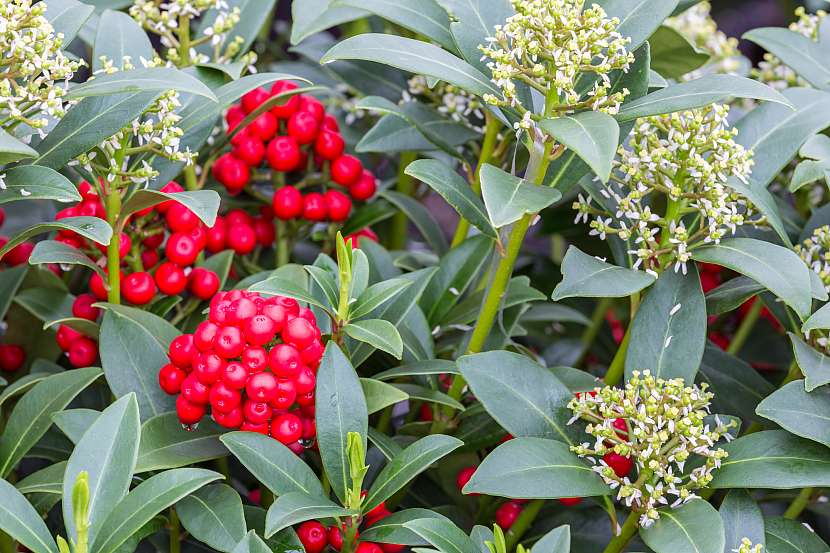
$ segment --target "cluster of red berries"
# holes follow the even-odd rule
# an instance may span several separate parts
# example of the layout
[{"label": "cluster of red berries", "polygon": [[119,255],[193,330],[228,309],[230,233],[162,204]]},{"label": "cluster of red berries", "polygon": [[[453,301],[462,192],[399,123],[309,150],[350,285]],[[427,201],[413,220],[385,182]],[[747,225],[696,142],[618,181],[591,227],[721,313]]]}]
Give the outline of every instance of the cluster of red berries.
[{"label": "cluster of red berries", "polygon": [[[343,535],[341,527],[333,525],[328,528],[318,521],[308,521],[299,525],[296,529],[297,534],[307,553],[321,553],[329,546],[336,551],[340,551],[343,543]],[[376,543],[365,541],[358,541],[355,553],[400,553],[406,546],[397,544]],[[387,508],[384,501],[366,514],[362,523],[363,528],[367,528],[392,514]],[[355,536],[359,538],[359,532],[356,532]],[[366,496],[365,491],[361,494]]]},{"label": "cluster of red berries", "polygon": [[225,216],[217,216],[214,226],[207,229],[207,251],[213,254],[229,248],[239,255],[247,255],[254,251],[256,247],[260,246],[265,248],[273,245],[276,236],[273,221],[273,214],[270,207],[262,206],[259,216],[253,216],[241,209],[230,210]]},{"label": "cluster of red berries", "polygon": [[[25,350],[21,346],[10,344],[0,344],[0,370],[8,372],[12,372],[19,369],[25,364],[26,358]],[[29,242],[25,242],[12,249],[2,258],[2,262],[6,263],[11,266],[15,266],[27,262],[34,245]],[[0,207],[0,227],[2,227],[5,221],[5,211]],[[0,249],[8,242],[8,237],[0,236]]]},{"label": "cluster of red berries", "polygon": [[176,408],[181,423],[187,427],[197,424],[205,415],[209,406],[214,420],[223,427],[256,432],[273,437],[299,454],[316,437],[315,404],[316,371],[324,350],[320,340],[321,334],[312,311],[299,306],[296,300],[280,296],[265,298],[247,291],[235,290],[216,294],[210,302],[209,318],[198,326],[193,334],[184,334],[173,340],[169,347],[169,363],[160,368],[159,385],[169,395],[177,395]]},{"label": "cluster of red berries", "polygon": [[[296,94],[259,115],[231,139],[232,150],[218,158],[212,168],[212,174],[232,195],[239,194],[251,181],[252,169],[265,163],[275,172],[298,175],[315,168],[331,179],[331,183],[324,182],[326,190],[302,193],[298,187],[289,184],[278,189],[273,198],[273,214],[281,220],[303,219],[314,222],[330,221],[339,222],[345,221],[351,212],[352,200],[365,201],[372,197],[377,189],[374,175],[365,169],[358,158],[344,153],[345,145],[335,118],[326,112],[323,104],[312,96]],[[230,107],[225,116],[229,134],[251,113],[272,97],[299,88],[294,82],[278,81],[268,91],[261,87],[244,94],[240,103]]]},{"label": "cluster of red berries", "polygon": [[[9,266],[17,266],[28,262],[30,255],[34,248],[34,243],[30,241],[24,241],[7,252],[0,261]],[[7,236],[0,235],[0,249],[8,243],[9,239]],[[0,207],[0,227],[2,227],[5,221],[5,211]]]}]

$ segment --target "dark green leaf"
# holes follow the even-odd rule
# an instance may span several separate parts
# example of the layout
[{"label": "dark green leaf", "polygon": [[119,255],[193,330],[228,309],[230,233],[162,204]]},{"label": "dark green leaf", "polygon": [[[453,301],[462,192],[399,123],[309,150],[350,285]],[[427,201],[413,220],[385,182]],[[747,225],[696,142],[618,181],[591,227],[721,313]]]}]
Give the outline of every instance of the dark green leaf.
[{"label": "dark green leaf", "polygon": [[142,189],[133,194],[122,207],[121,216],[122,221],[135,212],[164,202],[172,199],[186,207],[198,217],[206,226],[210,227],[214,225],[220,202],[220,197],[215,191],[209,190],[189,191],[173,193],[168,193],[150,189]]},{"label": "dark green leaf", "polygon": [[56,495],[59,500],[62,493],[62,485],[66,462],[62,461],[48,466],[27,476],[16,484],[16,488],[22,493],[28,495],[28,494],[45,493]]},{"label": "dark green leaf", "polygon": [[487,74],[486,60],[482,60],[481,52],[479,46],[486,43],[486,39],[492,36],[495,25],[504,23],[514,12],[509,0],[436,0],[451,16],[454,20],[450,25],[451,32],[458,49],[466,61]]},{"label": "dark green leaf", "polygon": [[367,412],[370,415],[383,409],[406,400],[409,398],[408,394],[393,386],[375,379],[361,378],[361,384],[367,404]]},{"label": "dark green leaf", "polygon": [[705,349],[698,376],[709,384],[715,394],[713,405],[716,411],[751,419],[757,419],[755,408],[760,401],[774,390],[773,386],[751,366],[742,360],[723,351],[713,344],[707,344]]},{"label": "dark green leaf", "polygon": [[404,365],[384,371],[373,376],[376,380],[392,380],[399,377],[429,375],[452,374],[460,374],[456,366],[455,362],[439,359],[432,359]]},{"label": "dark green leaf", "polygon": [[521,178],[510,174],[492,165],[486,164],[481,167],[480,178],[483,198],[492,226],[496,228],[501,228],[517,221],[527,214],[537,213],[560,199],[561,191],[545,186],[539,186],[535,183],[530,183]]},{"label": "dark green leaf", "polygon": [[0,530],[4,531],[9,537],[25,546],[35,553],[58,553],[58,549],[49,529],[35,510],[21,493],[12,484],[0,478]]},{"label": "dark green leaf", "polygon": [[100,416],[101,412],[93,409],[78,408],[76,409],[68,409],[54,413],[52,417],[54,424],[74,443],[78,443],[86,430]]},{"label": "dark green leaf", "polygon": [[139,24],[128,14],[106,8],[101,14],[98,23],[92,56],[92,70],[96,71],[103,68],[102,56],[113,62],[114,67],[123,69],[122,59],[129,57],[133,66],[140,66],[141,58],[152,60],[155,53],[147,35]]},{"label": "dark green leaf", "polygon": [[5,164],[14,162],[26,158],[37,157],[37,152],[29,146],[0,128],[0,164]]},{"label": "dark green leaf", "polygon": [[765,522],[766,547],[764,551],[768,553],[801,553],[826,552],[830,547],[817,534],[800,521],[781,518],[767,518]]},{"label": "dark green leaf", "polygon": [[228,452],[219,439],[225,430],[208,418],[189,430],[184,430],[175,412],[168,412],[153,417],[143,423],[142,428],[137,462],[135,472],[140,473],[181,467],[225,456]]},{"label": "dark green leaf", "polygon": [[358,298],[349,311],[349,315],[351,319],[358,319],[368,315],[378,307],[390,300],[411,284],[411,282],[401,278],[395,278],[376,283],[366,289]]},{"label": "dark green leaf", "polygon": [[292,4],[292,24],[290,41],[292,45],[298,44],[312,35],[343,23],[367,16],[367,12],[358,9],[342,7],[329,7],[330,0],[308,0],[300,4]]},{"label": "dark green leaf", "polygon": [[447,251],[448,247],[447,241],[442,230],[428,209],[419,202],[408,196],[392,191],[388,190],[380,193],[380,196],[386,199],[406,214],[429,244],[433,251],[438,255],[442,255]]},{"label": "dark green leaf", "polygon": [[269,537],[283,529],[307,520],[325,518],[347,516],[353,512],[340,506],[339,506],[322,496],[313,496],[298,492],[290,492],[277,498],[268,510],[266,521],[265,536]]},{"label": "dark green leaf", "polygon": [[435,41],[448,50],[453,50],[455,46],[453,39],[450,33],[450,22],[447,13],[433,0],[414,0],[410,2],[403,3],[392,0],[338,0],[332,3],[333,7],[349,7],[355,9],[361,9],[388,20],[413,32]]},{"label": "dark green leaf", "polygon": [[565,116],[552,119],[545,119],[539,123],[540,129],[549,135],[572,151],[589,166],[602,182],[607,182],[610,177],[613,161],[616,153],[620,131],[617,121],[611,116],[604,113],[592,111],[587,111],[571,116]]},{"label": "dark green leaf", "polygon": [[473,542],[467,535],[448,519],[428,518],[422,518],[404,522],[403,527],[416,534],[432,545],[439,551],[446,553],[479,553],[477,548]]},{"label": "dark green leaf", "polygon": [[660,518],[647,528],[641,528],[639,533],[644,542],[656,553],[723,553],[725,540],[724,526],[719,514],[709,503],[701,499],[696,499],[674,509],[670,508],[660,509]]},{"label": "dark green leaf", "polygon": [[391,322],[381,319],[366,319],[358,321],[352,322],[343,327],[343,331],[353,339],[363,342],[392,355],[398,359],[402,359],[403,349],[403,343],[400,335],[396,327]]},{"label": "dark green leaf", "polygon": [[706,294],[707,315],[720,315],[734,310],[751,298],[765,290],[765,288],[750,278],[744,276],[740,276],[729,280]]},{"label": "dark green leaf", "polygon": [[96,263],[80,250],[65,243],[52,240],[45,240],[37,243],[29,258],[30,265],[45,264],[81,265],[93,270],[105,279],[105,273]]},{"label": "dark green leaf", "polygon": [[215,94],[203,82],[183,71],[168,67],[152,67],[150,68],[140,68],[108,74],[97,75],[95,79],[71,87],[64,98],[70,100],[96,96],[106,96],[126,93],[149,92],[164,92],[170,90],[202,96],[217,102]]},{"label": "dark green leaf", "polygon": [[626,297],[640,291],[649,286],[655,281],[655,277],[642,271],[637,271],[612,265],[584,253],[574,246],[570,246],[563,259],[561,268],[563,279],[556,287],[551,298],[556,301],[571,297]]},{"label": "dark green leaf", "polygon": [[31,226],[17,234],[0,249],[0,258],[17,245],[36,235],[64,229],[72,231],[99,244],[105,245],[109,244],[112,234],[112,229],[104,220],[96,217],[80,216],[64,218],[53,222],[41,223]]},{"label": "dark green leaf", "polygon": [[532,546],[531,553],[569,553],[571,549],[571,539],[570,526],[564,525],[551,530],[541,538]]},{"label": "dark green leaf", "polygon": [[673,28],[663,25],[657,29],[649,39],[651,47],[651,68],[666,78],[677,79],[703,66],[709,59],[709,55],[699,50],[686,39],[683,35]]},{"label": "dark green leaf", "polygon": [[620,21],[617,30],[622,36],[631,38],[631,43],[627,46],[632,51],[648,39],[659,26],[664,19],[670,15],[678,4],[677,0],[601,0],[597,3],[602,6],[609,17],[617,17]]},{"label": "dark green leaf", "polygon": [[0,204],[29,199],[44,199],[53,200],[65,203],[80,201],[81,197],[76,188],[67,178],[51,168],[38,165],[24,165],[5,170],[4,181],[5,186],[0,191]]},{"label": "dark green leaf", "polygon": [[279,276],[274,276],[256,283],[249,287],[250,291],[258,292],[264,295],[269,296],[279,295],[293,298],[298,301],[303,302],[328,310],[324,303],[311,295],[305,286]]},{"label": "dark green leaf", "polygon": [[225,484],[211,484],[180,500],[176,505],[176,511],[184,528],[196,539],[212,548],[225,553],[230,553],[241,540],[245,537],[246,531],[242,502],[238,493],[232,488]]},{"label": "dark green leaf", "polygon": [[830,382],[830,358],[819,352],[807,344],[798,336],[792,333],[788,333],[791,341],[795,359],[801,371],[805,376],[805,389],[809,392]]},{"label": "dark green leaf", "polygon": [[[28,266],[24,264],[17,267],[8,268],[0,272],[0,320],[4,319],[14,297],[27,274]],[[0,399],[0,404],[2,404],[2,399]]]},{"label": "dark green leaf", "polygon": [[730,553],[740,547],[743,538],[747,538],[754,544],[765,544],[764,520],[761,510],[746,490],[737,489],[729,491],[720,506],[719,511],[725,530],[725,545],[722,553]]},{"label": "dark green leaf", "polygon": [[830,419],[830,390],[823,388],[815,389],[809,393],[805,392],[804,381],[796,380],[785,385],[764,399],[756,408],[756,413],[761,416],[776,423],[793,434],[830,446],[830,425],[827,424]]},{"label": "dark green leaf", "polygon": [[432,510],[419,508],[411,508],[396,512],[376,522],[360,533],[363,540],[375,542],[398,544],[412,546],[423,546],[430,544],[411,530],[407,529],[405,524],[413,520],[432,518],[443,520],[447,520],[445,516]]},{"label": "dark green leaf", "polygon": [[408,395],[413,400],[439,404],[448,406],[459,411],[463,411],[465,407],[461,403],[444,393],[437,390],[414,384],[398,384],[397,382],[394,386]]}]

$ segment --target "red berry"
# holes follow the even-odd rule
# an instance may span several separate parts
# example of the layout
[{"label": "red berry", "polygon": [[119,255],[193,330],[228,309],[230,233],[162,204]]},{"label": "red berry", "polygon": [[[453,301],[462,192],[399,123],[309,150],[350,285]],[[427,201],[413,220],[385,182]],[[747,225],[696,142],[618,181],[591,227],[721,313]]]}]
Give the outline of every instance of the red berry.
[{"label": "red berry", "polygon": [[188,368],[191,366],[193,359],[197,352],[194,342],[194,334],[184,334],[177,337],[171,341],[168,351],[168,357],[173,364],[181,368]]},{"label": "red berry", "polygon": [[218,411],[222,413],[228,413],[235,409],[241,405],[241,392],[229,386],[221,380],[210,387],[209,399],[211,406],[214,411]]},{"label": "red berry", "polygon": [[348,218],[352,205],[351,199],[340,191],[334,189],[330,189],[324,194],[324,199],[326,204],[328,216],[331,221],[338,222],[343,222]]},{"label": "red berry", "polygon": [[288,135],[295,139],[297,143],[302,145],[309,144],[315,141],[318,133],[320,124],[318,119],[311,113],[307,111],[299,111],[289,118],[287,126]]},{"label": "red berry", "polygon": [[242,96],[241,105],[242,110],[247,114],[252,112],[270,97],[268,91],[261,87],[258,87],[248,92]]},{"label": "red berry", "polygon": [[249,400],[246,400],[243,406],[243,413],[245,420],[255,424],[260,424],[268,422],[270,420],[272,413],[272,409],[268,403],[257,402]]},{"label": "red berry", "polygon": [[[287,119],[299,109],[301,104],[299,96],[296,94],[283,99],[281,103],[272,107],[270,111],[275,116],[280,119]],[[298,85],[289,81],[278,81],[271,87],[271,95],[274,96],[297,89]]]},{"label": "red berry", "polygon": [[136,272],[125,277],[122,286],[122,296],[129,302],[136,305],[144,305],[151,302],[157,291],[155,283],[152,276],[146,272]]},{"label": "red berry", "polygon": [[25,362],[26,357],[24,349],[20,345],[2,344],[0,347],[0,370],[8,372],[16,371],[22,367]]},{"label": "red berry", "polygon": [[276,305],[280,306],[284,308],[287,314],[286,319],[286,323],[292,316],[294,317],[299,316],[299,304],[295,299],[283,296],[274,296],[271,301]]},{"label": "red berry", "polygon": [[186,373],[184,371],[172,364],[167,364],[160,369],[158,377],[159,379],[159,384],[162,390],[171,395],[177,394],[180,392],[182,383],[186,377]]},{"label": "red berry", "polygon": [[299,217],[303,212],[303,198],[299,190],[294,187],[289,185],[283,187],[276,191],[273,200],[273,210],[276,217],[282,220],[289,220]]},{"label": "red berry", "polygon": [[628,475],[633,467],[633,460],[629,457],[625,457],[614,452],[609,452],[603,456],[603,460],[608,466],[612,468],[617,476],[621,478]]},{"label": "red berry", "polygon": [[248,371],[242,363],[233,361],[226,364],[223,370],[222,377],[223,381],[229,386],[239,390],[244,389],[249,375]]},{"label": "red berry", "polygon": [[520,504],[513,501],[508,501],[500,506],[496,511],[495,518],[496,523],[504,530],[508,530],[515,522],[523,508]]},{"label": "red berry", "polygon": [[219,328],[217,325],[209,321],[204,321],[198,325],[193,335],[196,349],[201,352],[206,352],[213,349],[213,347]]},{"label": "red berry", "polygon": [[211,352],[205,352],[196,355],[193,360],[193,373],[199,381],[206,386],[211,386],[215,383],[222,377],[226,363],[215,353]]},{"label": "red berry", "polygon": [[327,208],[325,200],[321,194],[314,192],[304,195],[303,202],[303,217],[310,221],[324,221],[327,216]]},{"label": "red berry", "polygon": [[273,374],[266,372],[259,372],[250,376],[246,385],[246,392],[249,397],[258,402],[269,402],[277,394],[277,380]]},{"label": "red berry", "polygon": [[240,141],[233,149],[233,155],[245,163],[249,166],[254,167],[259,166],[265,158],[265,146],[262,140],[257,137],[250,137],[246,136],[244,140]]},{"label": "red berry", "polygon": [[322,130],[318,135],[315,141],[314,149],[315,153],[325,160],[332,161],[342,156],[345,146],[342,136],[337,132],[329,130]]},{"label": "red berry", "polygon": [[176,411],[179,419],[182,424],[189,425],[196,424],[204,417],[206,409],[203,405],[190,402],[181,394],[176,401]]},{"label": "red berry", "polygon": [[257,217],[254,221],[253,227],[258,245],[265,247],[269,247],[274,243],[275,237],[275,231],[272,220],[267,220],[263,217]]},{"label": "red berry", "polygon": [[343,536],[340,528],[336,526],[332,526],[328,529],[327,534],[328,542],[331,547],[337,551],[341,550],[343,542]]},{"label": "red berry", "polygon": [[193,264],[200,253],[194,240],[189,235],[181,233],[173,233],[168,239],[165,249],[165,254],[168,259],[177,264],[183,267]]},{"label": "red berry", "polygon": [[225,186],[229,193],[233,194],[237,194],[247,185],[250,180],[250,170],[247,164],[243,161],[228,153],[227,157],[223,156],[222,162],[218,169],[218,181]]},{"label": "red berry", "polygon": [[303,363],[311,367],[317,367],[324,352],[324,348],[319,340],[315,340],[312,344],[303,349],[300,353],[300,356]]},{"label": "red berry", "polygon": [[275,396],[270,400],[269,405],[275,409],[280,410],[286,410],[290,408],[297,399],[296,385],[295,385],[294,381],[286,379],[277,379],[277,390]]},{"label": "red berry", "polygon": [[[119,255],[120,259],[124,259],[128,255],[130,251],[132,246],[132,242],[130,238],[127,234],[123,232],[119,234]],[[106,245],[96,243],[95,245],[102,253],[106,254],[108,250]]]},{"label": "red berry", "polygon": [[622,439],[627,439],[628,432],[628,428],[626,420],[622,418],[616,418],[612,423],[613,427],[618,430],[617,435]]},{"label": "red berry", "polygon": [[199,226],[199,220],[198,216],[185,206],[178,202],[173,202],[169,207],[165,215],[165,219],[169,228],[174,232],[181,232],[186,233]]},{"label": "red berry", "polygon": [[317,521],[308,521],[301,524],[297,529],[297,534],[306,552],[307,553],[321,553],[326,547],[328,543],[326,528],[322,524]]},{"label": "red berry", "polygon": [[72,313],[74,317],[82,318],[92,321],[96,321],[100,313],[100,309],[93,307],[92,304],[96,303],[98,300],[95,295],[87,293],[78,295],[72,304]]},{"label": "red berry", "polygon": [[94,364],[98,356],[98,350],[97,343],[93,340],[85,336],[81,336],[72,342],[69,348],[68,353],[69,362],[72,366],[77,368],[91,366]]},{"label": "red berry", "polygon": [[274,337],[276,333],[276,325],[270,318],[261,314],[251,317],[246,321],[244,330],[245,338],[248,343],[256,345],[263,345],[271,341]]},{"label": "red berry", "polygon": [[193,269],[188,277],[188,290],[196,297],[202,300],[206,300],[212,297],[218,291],[220,284],[219,277],[215,272],[199,267]]},{"label": "red berry", "polygon": [[145,250],[141,252],[141,259],[142,265],[145,269],[149,269],[155,267],[158,263],[159,259],[159,255],[157,250],[154,249],[150,250]]},{"label": "red berry", "polygon": [[11,266],[18,266],[27,263],[34,248],[34,244],[28,241],[24,241],[10,250],[2,257],[2,261]]},{"label": "red berry", "polygon": [[296,415],[289,413],[285,413],[274,418],[271,424],[271,436],[284,444],[289,444],[298,441],[302,436],[302,424],[300,420]]},{"label": "red berry", "polygon": [[217,217],[213,227],[209,227],[206,232],[206,248],[211,253],[217,253],[225,249],[227,230],[225,220],[221,217]]},{"label": "red berry", "polygon": [[147,248],[153,249],[157,248],[161,245],[163,241],[165,236],[163,231],[159,231],[144,238],[141,243]]},{"label": "red berry", "polygon": [[363,167],[361,161],[356,157],[349,155],[343,155],[332,162],[331,167],[331,176],[333,181],[338,184],[345,187],[351,186],[361,179],[363,172]]},{"label": "red berry", "polygon": [[214,341],[214,348],[217,354],[227,359],[239,357],[244,347],[245,342],[241,330],[234,326],[226,326],[219,330]]},{"label": "red berry", "polygon": [[264,348],[256,346],[249,346],[244,348],[241,357],[242,363],[248,372],[252,374],[263,371],[266,369],[268,361],[268,354]]},{"label": "red berry", "polygon": [[[456,482],[457,489],[461,492],[463,488],[472,477],[475,472],[477,467],[473,466],[469,466],[460,470],[457,475]],[[469,494],[472,495],[479,495],[477,494]]]},{"label": "red berry", "polygon": [[97,273],[93,273],[89,281],[88,285],[90,290],[95,296],[97,298],[102,301],[106,301],[108,299],[108,295],[107,288],[102,277]]},{"label": "red berry", "polygon": [[355,550],[355,553],[383,553],[383,549],[377,544],[372,542],[360,542]]},{"label": "red berry", "polygon": [[227,111],[225,115],[225,119],[230,129],[235,128],[245,117],[246,113],[240,105],[232,105]]},{"label": "red berry", "polygon": [[191,403],[202,405],[206,405],[209,400],[209,396],[210,388],[199,381],[194,374],[190,374],[183,380],[181,387],[181,396]]},{"label": "red berry", "polygon": [[244,422],[244,416],[241,407],[237,407],[226,413],[215,411],[212,414],[215,421],[222,427],[233,429],[239,428]]},{"label": "red berry", "polygon": [[[270,426],[269,422],[265,422],[260,424],[255,424],[245,420],[240,427],[240,431],[256,432],[267,436],[270,430]],[[260,490],[255,490],[249,494],[249,499],[252,499],[253,492],[257,492]],[[255,503],[259,504],[259,499]]]},{"label": "red berry", "polygon": [[164,294],[172,296],[180,294],[185,288],[187,284],[187,277],[183,269],[174,263],[170,262],[165,262],[158,267],[155,272],[154,279],[159,290]]},{"label": "red berry", "polygon": [[325,115],[325,108],[322,102],[312,96],[302,95],[300,98],[300,110],[309,113],[314,117],[316,121],[321,122]]},{"label": "red berry", "polygon": [[229,311],[229,315],[233,323],[243,323],[252,317],[257,314],[258,309],[256,303],[245,297],[241,297],[232,301]]},{"label": "red berry", "polygon": [[278,129],[278,119],[270,112],[264,112],[255,118],[248,127],[249,135],[255,137],[264,142],[269,140],[274,137]]},{"label": "red berry", "polygon": [[559,502],[564,505],[567,506],[574,506],[582,502],[582,498],[580,497],[573,497],[571,498],[559,498]]},{"label": "red berry", "polygon": [[303,366],[295,380],[296,389],[298,394],[301,395],[313,392],[315,390],[316,382],[316,377],[314,372],[308,367]]},{"label": "red berry", "polygon": [[[169,194],[173,194],[184,191],[184,188],[175,181],[170,181],[164,186],[159,190]],[[172,200],[169,200],[155,206],[155,210],[160,213],[165,213],[170,206],[176,201]]]},{"label": "red berry", "polygon": [[323,128],[333,132],[339,132],[340,128],[339,124],[337,120],[333,115],[329,114],[325,114],[323,118],[322,125]]},{"label": "red berry", "polygon": [[317,337],[316,329],[309,321],[301,317],[297,317],[287,322],[282,332],[282,337],[285,342],[294,346],[299,350],[311,345]]},{"label": "red berry", "polygon": [[73,342],[83,335],[79,332],[66,325],[60,324],[56,333],[56,341],[63,352],[68,352]]},{"label": "red berry", "polygon": [[301,162],[301,156],[299,146],[297,142],[294,138],[287,136],[278,136],[268,143],[266,150],[266,157],[269,164],[274,170],[282,172],[290,172],[298,168]]},{"label": "red berry", "polygon": [[88,181],[85,180],[80,182],[78,186],[78,191],[84,200],[95,200],[99,197],[96,191],[93,187]]},{"label": "red berry", "polygon": [[349,193],[355,200],[364,201],[372,197],[376,191],[376,180],[374,176],[371,172],[364,170],[358,181],[349,186]]},{"label": "red berry", "polygon": [[252,226],[237,224],[229,228],[226,241],[229,248],[233,249],[237,254],[244,255],[253,251],[257,244],[256,234]]}]

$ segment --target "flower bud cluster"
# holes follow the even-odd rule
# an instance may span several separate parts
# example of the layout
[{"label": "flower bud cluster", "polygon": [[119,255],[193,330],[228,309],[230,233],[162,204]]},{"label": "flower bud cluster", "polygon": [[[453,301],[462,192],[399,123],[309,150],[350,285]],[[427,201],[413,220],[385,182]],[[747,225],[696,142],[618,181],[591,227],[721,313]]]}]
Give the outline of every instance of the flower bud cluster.
[{"label": "flower bud cluster", "polygon": [[[626,49],[631,40],[622,36],[617,30],[618,18],[608,18],[605,11],[596,4],[584,10],[584,0],[511,0],[516,12],[505,24],[496,26],[494,36],[487,39],[489,45],[480,47],[492,73],[493,82],[501,89],[503,98],[485,94],[484,101],[496,105],[510,105],[525,117],[519,127],[527,129],[531,128],[536,117],[527,112],[530,108],[521,104],[517,84],[528,85],[548,97],[552,91],[557,97],[558,111],[564,113],[586,108],[614,114],[629,91],[611,92],[610,72],[617,70],[627,71],[635,56]],[[594,75],[597,79],[588,90],[582,90],[577,82],[582,74]]]},{"label": "flower bud cluster", "polygon": [[[636,257],[635,268],[642,266],[648,271],[656,273],[674,264],[674,270],[685,272],[693,247],[718,242],[725,236],[736,233],[737,226],[762,223],[760,216],[753,218],[754,209],[747,199],[728,186],[728,178],[735,177],[746,183],[753,164],[752,153],[735,141],[736,130],[727,128],[728,106],[715,104],[700,109],[640,119],[636,123],[629,145],[620,147],[616,173],[601,192],[607,201],[598,207],[592,206],[591,199],[580,196],[573,206],[577,213],[576,222],[593,217],[590,234],[605,239],[608,234],[630,241],[632,248],[628,253]],[[668,207],[663,215],[654,211],[659,194],[665,196]]]},{"label": "flower bud cluster", "polygon": [[[660,517],[658,508],[665,505],[678,506],[696,497],[694,491],[706,487],[712,479],[712,472],[719,467],[727,452],[715,446],[733,424],[723,424],[714,416],[715,428],[710,427],[707,417],[712,394],[706,391],[706,386],[686,386],[683,379],[666,380],[654,377],[648,372],[634,371],[624,389],[606,387],[578,395],[568,404],[574,415],[571,422],[581,419],[588,422],[585,431],[595,438],[594,443],[586,442],[571,448],[578,456],[587,458],[594,464],[593,468],[611,488],[617,490],[617,498],[640,514],[640,526],[647,527]],[[633,459],[637,475],[633,482],[628,476],[619,476],[602,458],[611,452]],[[686,470],[687,463],[695,468]]]},{"label": "flower bud cluster", "polygon": [[818,275],[828,291],[830,291],[830,225],[825,225],[814,230],[809,238],[805,239],[802,243],[795,246],[795,250],[808,266],[812,270]]},{"label": "flower bud cluster", "polygon": [[741,541],[739,548],[732,550],[736,553],[762,553],[764,547],[760,543],[753,545],[752,541],[744,536]]},{"label": "flower bud cluster", "polygon": [[[706,73],[734,73],[740,70],[741,64],[737,38],[729,37],[717,28],[717,24],[711,16],[711,4],[707,0],[695,5],[678,15],[667,19],[664,23],[685,37],[700,50],[710,55],[710,61],[705,65]],[[690,80],[702,76],[703,70],[699,69],[683,76],[682,80]]]},{"label": "flower bud cluster", "polygon": [[[764,60],[758,63],[758,67],[752,70],[752,77],[774,88],[781,90],[791,87],[810,87],[809,83],[802,78],[791,68],[785,64],[776,56],[770,53],[764,53]],[[807,13],[803,6],[794,10],[797,20],[789,25],[789,29],[814,41],[818,41],[819,29],[823,20],[828,13],[820,9],[814,14]]]},{"label": "flower bud cluster", "polygon": [[33,5],[32,0],[4,0],[0,6],[0,50],[3,54],[0,64],[0,129],[8,130],[21,123],[39,131],[48,125],[49,117],[59,118],[64,115],[64,101],[65,87],[55,85],[57,80],[67,82],[84,62],[70,60],[61,50],[64,35],[56,32],[45,16],[48,3],[42,2]]},{"label": "flower bud cluster", "polygon": [[481,124],[484,120],[483,104],[479,98],[456,86],[442,82],[431,88],[425,76],[417,75],[408,80],[408,90],[403,92],[403,101],[409,101],[414,97],[429,105],[433,106],[437,111],[448,116],[455,121],[471,129],[482,132]]}]

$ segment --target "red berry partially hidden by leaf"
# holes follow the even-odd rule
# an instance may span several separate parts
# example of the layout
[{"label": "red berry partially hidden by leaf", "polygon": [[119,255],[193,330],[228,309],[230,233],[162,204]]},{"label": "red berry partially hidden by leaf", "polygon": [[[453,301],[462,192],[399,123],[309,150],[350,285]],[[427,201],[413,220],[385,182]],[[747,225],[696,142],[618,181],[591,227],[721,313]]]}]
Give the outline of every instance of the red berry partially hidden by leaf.
[{"label": "red berry partially hidden by leaf", "polygon": [[250,113],[260,106],[265,101],[270,97],[268,91],[261,87],[258,87],[248,92],[242,96],[241,103],[241,107],[245,114]]},{"label": "red berry partially hidden by leaf", "polygon": [[99,301],[94,294],[85,293],[77,296],[72,305],[72,314],[76,317],[86,319],[92,321],[96,321],[101,311],[100,309],[91,305]]},{"label": "red berry partially hidden by leaf", "polygon": [[507,530],[512,527],[521,512],[523,508],[520,504],[513,501],[508,501],[500,506],[496,511],[495,516],[495,521],[503,530]]},{"label": "red berry partially hidden by leaf", "polygon": [[[469,466],[460,470],[457,475],[456,480],[456,484],[457,488],[460,492],[463,491],[463,488],[472,477],[475,472],[477,467],[473,466]],[[472,495],[480,495],[478,494],[469,494]]]},{"label": "red berry partially hidden by leaf", "polygon": [[165,255],[171,261],[183,267],[185,267],[193,264],[200,253],[193,238],[186,234],[180,233],[173,233],[168,239],[165,249]]},{"label": "red berry partially hidden by leaf", "polygon": [[578,497],[574,497],[570,498],[558,498],[560,499],[558,501],[562,504],[566,506],[574,506],[582,502],[582,498]]},{"label": "red berry partially hidden by leaf", "polygon": [[302,424],[299,418],[295,414],[287,413],[274,418],[271,424],[271,436],[284,444],[289,444],[298,440],[302,437]]},{"label": "red berry partially hidden by leaf", "polygon": [[6,344],[2,344],[0,347],[0,370],[8,372],[14,372],[21,368],[25,364],[26,357],[24,349],[20,345]]},{"label": "red berry partially hidden by leaf", "polygon": [[299,111],[289,118],[287,126],[288,135],[295,139],[298,144],[303,145],[313,143],[318,135],[320,125],[319,121],[313,114],[306,111]]},{"label": "red berry partially hidden by leaf", "polygon": [[72,342],[68,351],[68,355],[69,361],[72,366],[77,368],[91,366],[94,364],[98,356],[98,350],[97,343],[93,340],[85,336],[81,336]]}]

